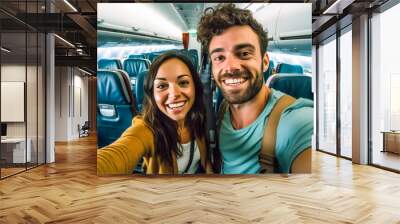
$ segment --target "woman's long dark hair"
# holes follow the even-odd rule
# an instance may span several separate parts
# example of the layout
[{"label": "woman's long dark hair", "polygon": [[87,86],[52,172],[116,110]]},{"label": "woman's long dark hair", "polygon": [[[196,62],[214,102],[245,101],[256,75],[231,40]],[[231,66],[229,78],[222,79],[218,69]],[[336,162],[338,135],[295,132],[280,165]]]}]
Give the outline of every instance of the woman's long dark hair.
[{"label": "woman's long dark hair", "polygon": [[189,68],[195,87],[195,99],[191,109],[189,111],[185,118],[185,126],[189,128],[190,134],[192,139],[197,138],[202,138],[206,139],[206,124],[203,88],[199,75],[192,63],[185,55],[176,51],[169,51],[157,57],[150,67],[144,82],[144,87],[143,118],[147,125],[153,130],[154,136],[155,156],[159,158],[162,163],[172,166],[172,153],[176,153],[178,155],[183,155],[178,146],[180,139],[178,132],[178,126],[177,122],[171,119],[160,110],[157,106],[154,97],[154,81],[161,65],[169,59],[175,58],[181,61]]}]

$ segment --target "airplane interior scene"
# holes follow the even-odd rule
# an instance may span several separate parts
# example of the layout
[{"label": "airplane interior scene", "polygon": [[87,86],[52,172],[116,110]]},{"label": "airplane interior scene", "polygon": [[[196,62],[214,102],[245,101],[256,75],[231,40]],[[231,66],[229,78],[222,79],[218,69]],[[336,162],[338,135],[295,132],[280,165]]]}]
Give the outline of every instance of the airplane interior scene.
[{"label": "airplane interior scene", "polygon": [[[198,2],[91,0],[1,0],[0,5],[0,115],[1,133],[0,156],[0,223],[24,223],[83,222],[106,223],[122,222],[135,223],[373,223],[400,223],[400,193],[400,102],[396,96],[400,94],[400,71],[397,65],[400,34],[395,27],[400,18],[400,3],[396,0],[309,0],[220,3],[215,1]],[[205,16],[215,14],[223,6],[251,15],[239,21],[222,16],[226,21],[236,21],[204,40]],[[254,24],[246,24],[250,17],[267,33],[265,41]],[[263,105],[253,110],[241,110],[249,105]],[[220,41],[222,37],[230,35],[232,39]],[[241,37],[240,31],[252,30]],[[265,156],[265,148],[273,152]]]}]

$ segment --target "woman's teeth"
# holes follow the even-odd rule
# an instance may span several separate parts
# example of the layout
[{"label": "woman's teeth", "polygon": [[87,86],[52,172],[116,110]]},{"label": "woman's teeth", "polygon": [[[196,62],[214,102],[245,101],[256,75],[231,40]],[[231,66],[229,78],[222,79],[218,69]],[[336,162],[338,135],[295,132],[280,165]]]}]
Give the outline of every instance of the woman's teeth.
[{"label": "woman's teeth", "polygon": [[171,109],[176,109],[180,108],[184,106],[185,102],[178,102],[180,103],[175,103],[167,104],[167,106]]}]

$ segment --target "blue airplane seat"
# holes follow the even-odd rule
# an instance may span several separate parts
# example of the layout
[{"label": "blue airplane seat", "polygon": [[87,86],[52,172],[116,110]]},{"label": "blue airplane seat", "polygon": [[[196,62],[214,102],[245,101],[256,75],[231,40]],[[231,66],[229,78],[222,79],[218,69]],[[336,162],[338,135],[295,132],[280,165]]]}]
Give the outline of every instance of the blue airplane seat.
[{"label": "blue airplane seat", "polygon": [[122,69],[122,65],[119,59],[100,59],[98,62],[98,69],[104,69],[111,70]]},{"label": "blue airplane seat", "polygon": [[219,108],[224,98],[222,93],[220,89],[217,87],[216,86],[215,97],[215,107],[217,114],[219,110]]},{"label": "blue airplane seat", "polygon": [[313,100],[312,85],[312,78],[303,74],[283,73],[273,75],[269,78],[266,85],[270,88],[275,89],[292,96],[296,98],[305,98]]},{"label": "blue airplane seat", "polygon": [[151,53],[147,55],[147,56],[151,63],[160,55],[162,54],[160,53]]},{"label": "blue airplane seat", "polygon": [[293,73],[302,74],[304,73],[303,69],[301,65],[296,65],[284,63],[280,63],[277,65],[276,72],[277,73]]},{"label": "blue airplane seat", "polygon": [[183,50],[176,52],[178,53],[186,57],[186,58],[190,60],[194,66],[196,71],[198,70],[198,60],[197,55],[195,56],[192,52],[191,54],[188,50],[184,49]]},{"label": "blue airplane seat", "polygon": [[137,75],[136,82],[135,90],[136,102],[136,107],[140,113],[141,109],[142,111],[143,104],[142,106],[144,95],[144,81],[147,74],[148,70],[146,70],[141,72]]},{"label": "blue airplane seat", "polygon": [[148,60],[146,59],[132,58],[128,58],[130,59],[126,59],[123,64],[124,69],[128,74],[130,79],[131,87],[131,88],[134,93],[135,89],[137,75],[141,72],[149,69],[150,65]]},{"label": "blue airplane seat", "polygon": [[135,99],[132,94],[130,87],[129,78],[126,72],[122,70],[111,71],[109,70],[98,70],[97,75],[97,120],[98,142],[98,147],[100,148],[110,144],[114,141],[131,125],[132,119],[136,114]]},{"label": "blue airplane seat", "polygon": [[267,71],[264,72],[264,81],[265,83],[272,74],[272,70],[274,69],[274,63],[271,59],[269,62],[269,66],[267,70]]},{"label": "blue airplane seat", "polygon": [[198,69],[199,60],[198,59],[198,53],[196,49],[191,49],[189,50],[188,51],[188,55],[191,59],[195,66],[196,70]]}]

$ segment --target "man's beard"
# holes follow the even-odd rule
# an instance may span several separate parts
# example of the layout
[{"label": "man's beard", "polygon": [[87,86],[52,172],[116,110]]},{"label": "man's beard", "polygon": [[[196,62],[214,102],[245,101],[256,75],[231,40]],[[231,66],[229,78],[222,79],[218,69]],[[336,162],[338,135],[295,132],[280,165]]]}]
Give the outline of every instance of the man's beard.
[{"label": "man's beard", "polygon": [[[263,74],[257,72],[254,77],[247,68],[243,68],[245,69],[236,72],[236,71],[232,73],[225,73],[221,75],[219,75],[219,81],[220,85],[219,87],[226,101],[230,104],[242,104],[254,98],[261,89],[264,84],[263,75]],[[243,90],[245,91],[235,92],[227,91],[223,89],[224,84],[223,83],[222,79],[225,78],[229,78],[243,78],[248,79],[244,82],[248,82],[250,83],[244,85],[248,85],[246,89]],[[262,67],[261,70],[262,72]]]}]

